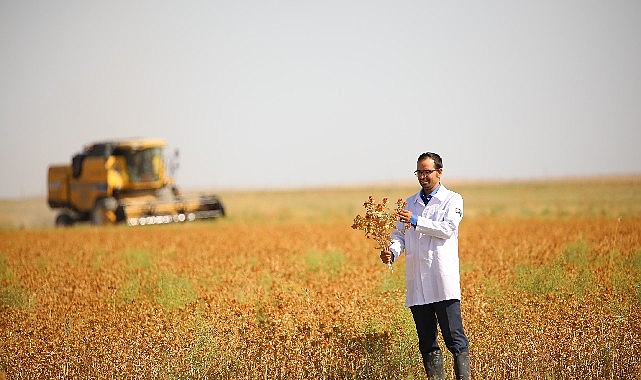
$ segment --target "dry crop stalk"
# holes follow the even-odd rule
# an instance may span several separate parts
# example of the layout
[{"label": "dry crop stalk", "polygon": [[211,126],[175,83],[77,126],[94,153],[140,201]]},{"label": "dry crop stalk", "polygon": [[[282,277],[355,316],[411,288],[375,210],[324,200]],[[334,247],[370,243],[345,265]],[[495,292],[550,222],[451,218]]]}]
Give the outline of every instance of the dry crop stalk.
[{"label": "dry crop stalk", "polygon": [[[382,198],[381,203],[376,203],[373,196],[370,195],[367,200],[363,205],[365,209],[365,216],[357,215],[354,219],[352,229],[364,230],[366,238],[375,240],[377,243],[376,249],[382,250],[389,247],[390,243],[390,233],[395,227],[398,220],[398,214],[406,206],[406,202],[402,198],[398,198],[396,204],[396,209],[390,211],[388,207],[388,197]],[[387,266],[392,269],[391,261]]]}]

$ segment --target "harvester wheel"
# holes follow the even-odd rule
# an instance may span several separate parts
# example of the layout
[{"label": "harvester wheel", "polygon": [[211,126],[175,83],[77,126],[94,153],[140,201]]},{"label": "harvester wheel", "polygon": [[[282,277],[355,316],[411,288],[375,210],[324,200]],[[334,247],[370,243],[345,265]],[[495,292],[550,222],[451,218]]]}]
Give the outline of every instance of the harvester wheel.
[{"label": "harvester wheel", "polygon": [[72,217],[69,214],[65,213],[61,213],[56,217],[55,222],[55,226],[60,227],[68,227],[73,225],[74,221]]},{"label": "harvester wheel", "polygon": [[97,226],[115,222],[116,220],[115,210],[117,206],[117,201],[113,198],[106,198],[97,200],[93,209],[91,213],[91,223]]}]

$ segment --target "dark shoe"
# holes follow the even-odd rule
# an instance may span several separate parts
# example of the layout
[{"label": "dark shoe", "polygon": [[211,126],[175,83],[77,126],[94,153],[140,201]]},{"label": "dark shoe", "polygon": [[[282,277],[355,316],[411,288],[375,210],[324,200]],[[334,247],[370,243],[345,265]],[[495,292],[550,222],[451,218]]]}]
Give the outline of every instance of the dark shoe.
[{"label": "dark shoe", "polygon": [[470,380],[471,374],[469,352],[461,352],[463,353],[454,354],[454,365],[455,375],[457,380]]},{"label": "dark shoe", "polygon": [[423,357],[423,362],[426,373],[429,380],[445,380],[442,352],[439,350],[429,353]]}]

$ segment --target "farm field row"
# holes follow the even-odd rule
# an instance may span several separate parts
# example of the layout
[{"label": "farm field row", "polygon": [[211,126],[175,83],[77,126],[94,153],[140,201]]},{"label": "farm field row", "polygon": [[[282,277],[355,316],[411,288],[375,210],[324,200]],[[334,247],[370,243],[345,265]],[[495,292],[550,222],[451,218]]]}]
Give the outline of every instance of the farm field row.
[{"label": "farm field row", "polygon": [[[527,181],[517,182],[445,182],[446,186],[462,194],[464,199],[466,218],[493,216],[564,218],[580,216],[591,217],[621,217],[641,215],[641,175],[618,177],[581,178],[570,180]],[[244,223],[277,223],[290,222],[313,223],[349,223],[356,213],[361,212],[362,204],[368,196],[396,198],[408,196],[418,190],[417,185],[412,182],[404,184],[396,184],[326,188],[263,190],[223,190],[218,192],[224,202],[228,216],[227,221]],[[56,211],[48,209],[46,198],[27,198],[12,200],[0,200],[0,229],[18,229],[45,228],[53,226]]]}]

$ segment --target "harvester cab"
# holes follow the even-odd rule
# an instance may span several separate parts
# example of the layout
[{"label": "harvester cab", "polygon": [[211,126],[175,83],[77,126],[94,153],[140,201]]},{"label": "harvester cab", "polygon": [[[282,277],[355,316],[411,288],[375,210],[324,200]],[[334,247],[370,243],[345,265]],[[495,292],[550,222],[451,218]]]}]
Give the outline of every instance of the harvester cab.
[{"label": "harvester cab", "polygon": [[[83,151],[73,156],[70,165],[51,165],[48,170],[48,203],[51,208],[62,209],[56,219],[56,225],[68,226],[80,221],[89,221],[96,225],[111,224],[125,222],[132,226],[190,221],[225,216],[225,210],[218,196],[211,194],[196,194],[188,196],[180,193],[174,183],[173,174],[167,175],[166,163],[163,155],[166,144],[164,140],[148,139],[137,139],[94,143],[86,146]],[[173,163],[170,169],[174,169],[177,164]]]}]

